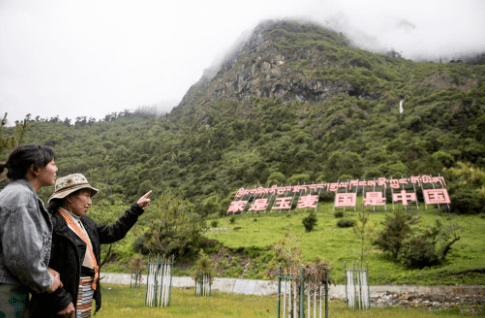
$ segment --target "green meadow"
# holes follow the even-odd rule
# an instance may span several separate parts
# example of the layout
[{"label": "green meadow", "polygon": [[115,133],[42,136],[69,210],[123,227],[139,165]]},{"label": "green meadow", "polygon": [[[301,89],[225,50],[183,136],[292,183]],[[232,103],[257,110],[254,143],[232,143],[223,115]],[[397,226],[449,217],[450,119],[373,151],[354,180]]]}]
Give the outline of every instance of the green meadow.
[{"label": "green meadow", "polygon": [[[101,318],[129,318],[152,317],[191,317],[195,318],[232,317],[256,318],[277,317],[276,310],[277,300],[276,296],[259,296],[243,295],[215,292],[209,297],[196,296],[193,289],[173,289],[170,307],[161,308],[148,308],[144,306],[145,287],[133,289],[127,286],[105,284],[102,288],[103,298],[103,307],[95,316]],[[447,310],[429,311],[422,309],[383,308],[385,309],[374,308],[364,311],[347,309],[344,303],[340,301],[331,301],[329,305],[329,318],[347,318],[354,317],[391,318],[395,317],[410,318],[460,317],[460,309],[456,308]]]},{"label": "green meadow", "polygon": [[[313,231],[305,232],[302,221],[310,211],[287,212],[255,214],[249,213],[209,220],[207,224],[208,229],[215,220],[218,228],[228,228],[230,233],[206,233],[207,237],[217,240],[233,251],[242,250],[259,250],[260,256],[252,259],[244,278],[265,279],[265,267],[267,260],[271,258],[270,245],[283,239],[286,231],[290,226],[301,235],[301,246],[304,258],[308,261],[314,261],[317,257],[324,260],[329,260],[333,270],[331,274],[337,284],[345,284],[344,271],[344,264],[350,267],[360,259],[360,242],[352,228],[338,228],[337,223],[340,218],[335,218],[331,203],[319,204],[317,215],[318,222]],[[374,210],[370,209],[369,231],[370,237],[365,240],[364,264],[368,262],[370,285],[389,284],[400,284],[432,285],[449,284],[485,284],[485,217],[478,215],[459,215],[442,212],[431,206],[426,209],[423,204],[417,210],[415,206],[407,212],[415,215],[420,215],[420,222],[414,226],[417,230],[435,225],[437,219],[445,226],[456,225],[460,227],[459,233],[460,239],[452,245],[452,250],[447,256],[445,263],[435,267],[412,270],[406,269],[401,264],[390,261],[370,242],[382,228],[386,216],[395,213],[390,205],[386,209]],[[358,220],[358,212],[348,208],[344,212],[344,219]],[[233,269],[228,276],[243,272]],[[403,209],[403,205],[396,205],[394,209]]]}]

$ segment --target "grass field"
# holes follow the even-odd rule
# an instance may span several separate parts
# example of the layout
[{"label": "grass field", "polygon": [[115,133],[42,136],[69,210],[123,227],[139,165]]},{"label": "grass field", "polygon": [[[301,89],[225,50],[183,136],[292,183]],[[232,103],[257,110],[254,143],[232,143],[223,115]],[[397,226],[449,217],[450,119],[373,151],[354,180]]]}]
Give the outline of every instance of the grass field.
[{"label": "grass field", "polygon": [[[321,204],[317,212],[318,224],[312,232],[306,233],[302,224],[302,219],[307,216],[308,212],[269,214],[252,214],[236,215],[234,223],[230,222],[231,217],[225,217],[216,219],[219,228],[229,228],[230,234],[205,234],[209,237],[218,240],[231,249],[254,247],[266,249],[273,243],[283,238],[285,232],[291,224],[297,232],[301,234],[301,246],[306,260],[313,261],[316,257],[329,260],[334,270],[332,275],[338,284],[344,283],[344,262],[349,266],[359,259],[359,242],[352,228],[339,228],[336,224],[338,219],[334,217],[331,203]],[[460,233],[461,239],[452,246],[452,251],[448,254],[446,263],[436,267],[419,270],[407,270],[402,266],[386,259],[379,250],[371,247],[365,257],[365,261],[369,264],[370,285],[387,284],[413,284],[426,285],[449,284],[485,284],[485,218],[479,215],[458,215],[440,212],[429,205],[426,211],[422,205],[419,210],[414,209],[409,213],[420,214],[421,221],[417,226],[421,228],[434,225],[437,218],[445,225],[457,225],[461,227]],[[390,205],[386,211],[382,210],[370,214],[370,225],[374,228],[374,232],[381,230],[385,216],[394,213]],[[359,214],[348,208],[344,213],[344,218],[357,220]],[[264,278],[264,272],[261,267],[254,269],[252,276],[247,278]],[[399,204],[396,208],[403,208]],[[233,229],[240,226],[238,230]]]},{"label": "grass field", "polygon": [[[225,317],[258,318],[277,317],[276,310],[277,298],[273,296],[249,296],[215,292],[209,297],[195,296],[193,289],[173,289],[171,305],[165,308],[147,308],[144,304],[145,287],[134,289],[127,286],[105,284],[102,288],[103,298],[103,305],[101,311],[95,316],[101,318],[130,318],[153,317],[183,317],[204,318]],[[345,318],[356,317],[389,318],[397,317],[404,318],[411,318],[460,317],[458,309],[443,311],[427,311],[423,309],[380,308],[374,308],[364,311],[348,310],[343,302],[329,302],[329,318]]]}]

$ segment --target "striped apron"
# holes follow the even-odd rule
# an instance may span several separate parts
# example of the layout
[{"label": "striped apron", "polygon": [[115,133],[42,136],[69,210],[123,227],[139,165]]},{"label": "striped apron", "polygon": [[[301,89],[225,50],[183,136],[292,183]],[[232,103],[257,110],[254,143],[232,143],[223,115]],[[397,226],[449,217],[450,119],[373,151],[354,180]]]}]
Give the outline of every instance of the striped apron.
[{"label": "striped apron", "polygon": [[80,279],[77,302],[76,307],[76,318],[87,318],[91,317],[92,303],[93,300],[94,290],[92,287],[94,277],[88,276],[82,276]]}]

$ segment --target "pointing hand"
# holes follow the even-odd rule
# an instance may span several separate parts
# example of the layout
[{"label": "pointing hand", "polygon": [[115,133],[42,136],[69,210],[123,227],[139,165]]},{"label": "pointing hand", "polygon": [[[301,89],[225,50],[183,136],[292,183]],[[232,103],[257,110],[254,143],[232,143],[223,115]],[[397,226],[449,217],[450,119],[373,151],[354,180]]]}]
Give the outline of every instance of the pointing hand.
[{"label": "pointing hand", "polygon": [[137,201],[137,203],[144,211],[149,205],[151,200],[148,198],[152,192],[152,190],[150,190]]}]

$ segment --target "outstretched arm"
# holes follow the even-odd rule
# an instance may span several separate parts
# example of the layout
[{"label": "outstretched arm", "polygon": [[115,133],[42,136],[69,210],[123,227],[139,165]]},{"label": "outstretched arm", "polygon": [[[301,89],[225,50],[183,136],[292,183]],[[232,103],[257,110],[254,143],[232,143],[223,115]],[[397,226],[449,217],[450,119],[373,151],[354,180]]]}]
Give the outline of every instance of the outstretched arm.
[{"label": "outstretched arm", "polygon": [[143,214],[144,210],[148,207],[150,203],[150,199],[148,197],[152,192],[151,190],[143,196],[129,209],[125,213],[120,219],[114,223],[110,225],[105,225],[97,226],[97,231],[99,238],[101,244],[113,243],[123,238],[126,234],[136,222],[139,215]]}]

